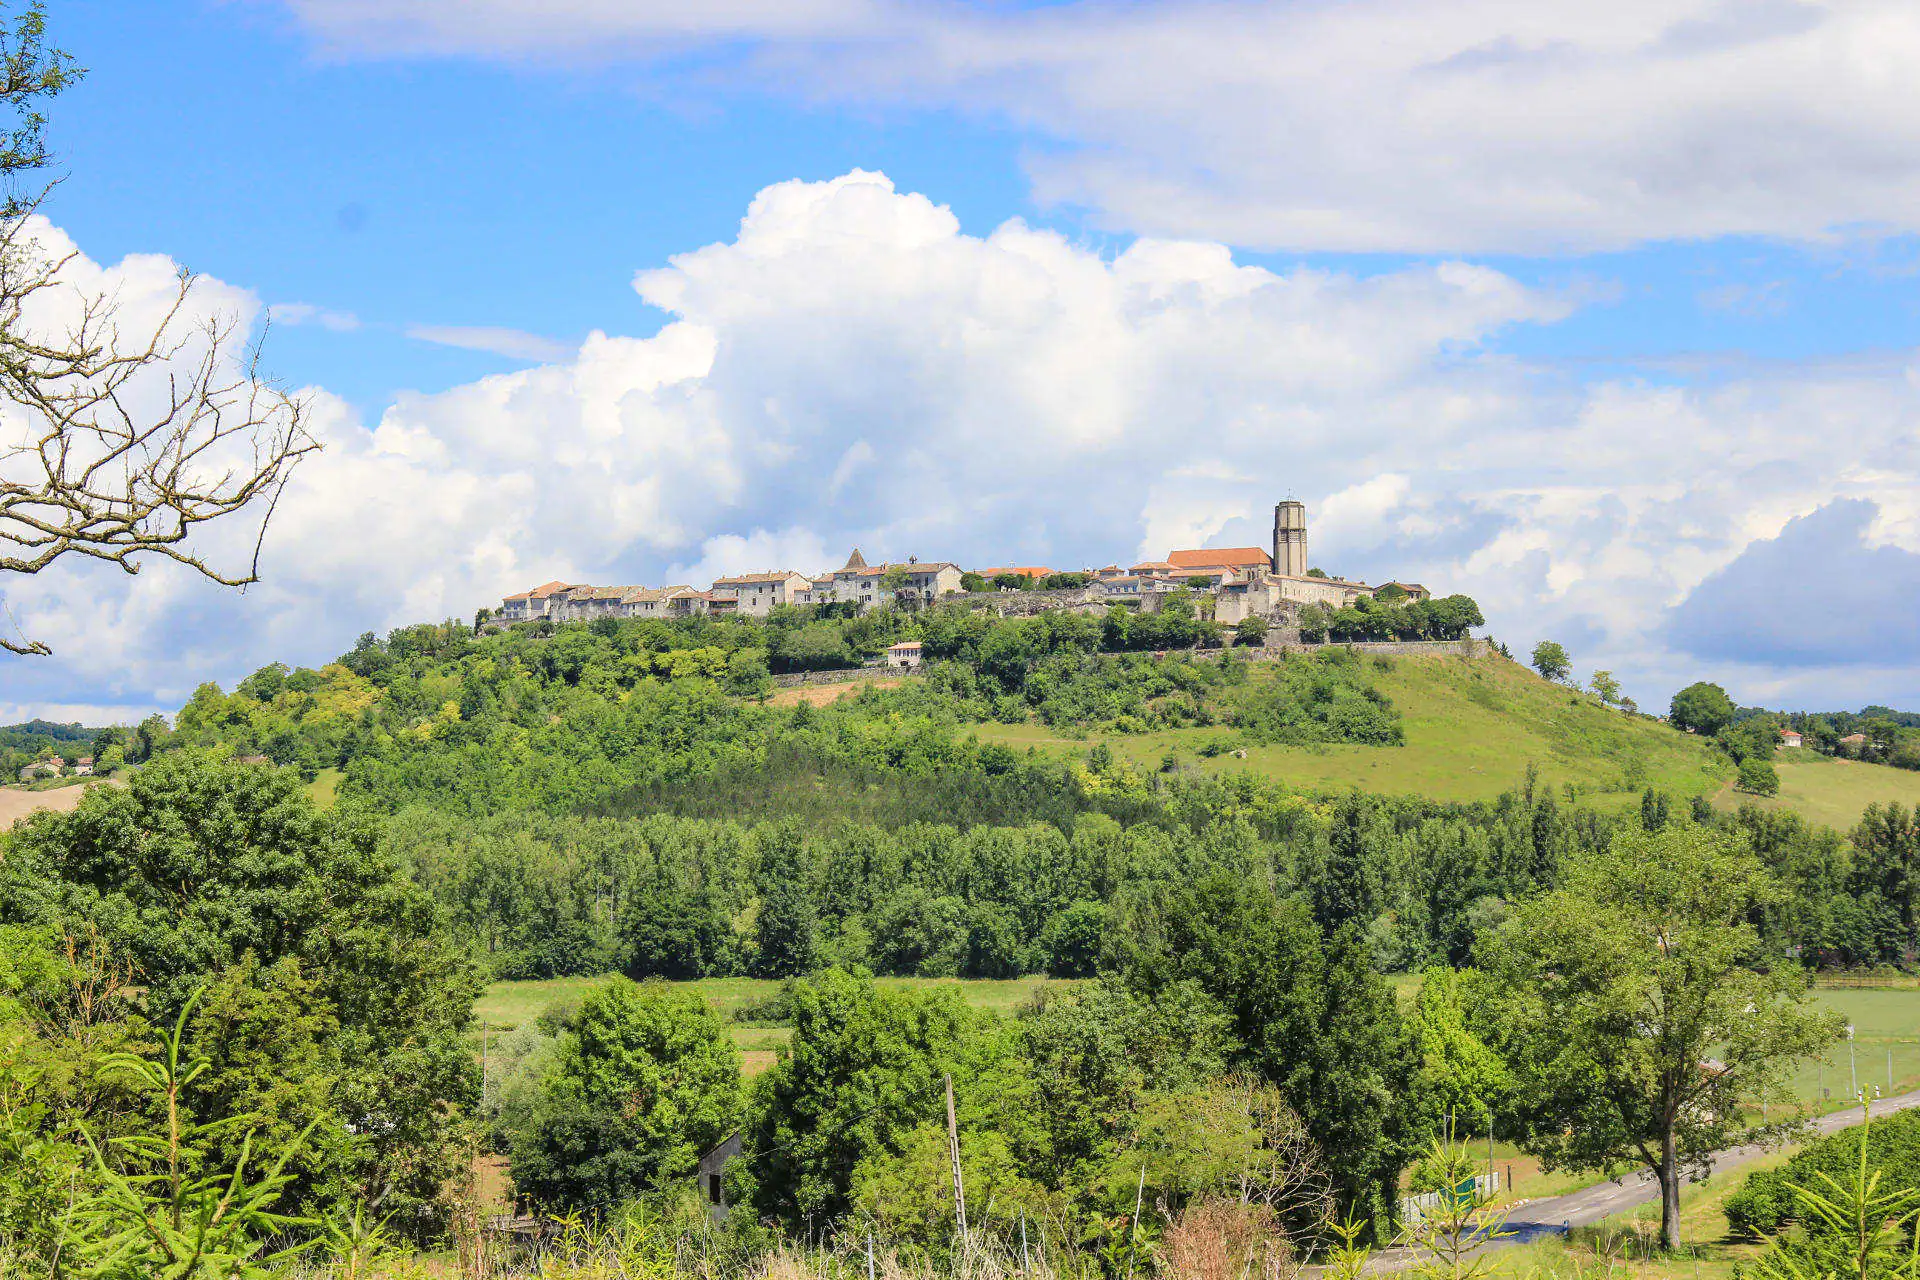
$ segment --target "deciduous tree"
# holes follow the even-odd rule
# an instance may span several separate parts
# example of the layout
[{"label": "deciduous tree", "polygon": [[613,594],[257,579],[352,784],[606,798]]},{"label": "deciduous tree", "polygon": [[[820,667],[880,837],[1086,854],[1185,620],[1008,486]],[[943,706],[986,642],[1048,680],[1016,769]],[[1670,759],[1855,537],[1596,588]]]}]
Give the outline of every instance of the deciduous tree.
[{"label": "deciduous tree", "polygon": [[512,1140],[512,1171],[516,1187],[543,1205],[566,1207],[617,1204],[672,1179],[691,1176],[703,1154],[737,1126],[740,1108],[739,1055],[728,1033],[697,992],[616,978],[588,992],[572,1029],[563,1037],[553,1073],[545,1080],[522,1130]]},{"label": "deciduous tree", "polygon": [[1571,674],[1571,661],[1564,647],[1557,642],[1542,639],[1532,650],[1531,664],[1541,677],[1550,681],[1558,682],[1566,679]]},{"label": "deciduous tree", "polygon": [[1680,1245],[1679,1194],[1682,1178],[1704,1171],[1711,1153],[1746,1135],[1747,1107],[1764,1100],[1786,1101],[1783,1078],[1797,1060],[1821,1050],[1839,1034],[1839,1017],[1811,1006],[1806,975],[1794,966],[1766,965],[1752,916],[1778,899],[1780,890],[1743,840],[1722,831],[1686,823],[1651,832],[1624,827],[1606,851],[1574,861],[1557,889],[1521,904],[1489,945],[1487,958],[1504,988],[1508,1059],[1517,1076],[1517,1100],[1531,1125],[1524,1145],[1550,1168],[1605,1170],[1636,1162],[1654,1171],[1662,1191],[1662,1238],[1670,1248]]}]

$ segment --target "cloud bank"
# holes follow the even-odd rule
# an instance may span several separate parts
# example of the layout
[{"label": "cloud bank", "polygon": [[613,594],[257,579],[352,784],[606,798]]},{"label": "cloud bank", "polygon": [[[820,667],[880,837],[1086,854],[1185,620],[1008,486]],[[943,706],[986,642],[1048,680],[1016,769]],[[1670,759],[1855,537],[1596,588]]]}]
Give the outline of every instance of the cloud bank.
[{"label": "cloud bank", "polygon": [[1140,4],[1109,0],[1029,9],[884,0],[725,0],[699,5],[599,0],[283,0],[298,22],[336,57],[432,56],[631,67],[693,93],[719,82],[786,92],[798,99],[906,104],[992,115],[1045,140],[1029,164],[1039,198],[1087,205],[1104,225],[1131,232],[1290,250],[1558,253],[1735,234],[1822,240],[1855,233],[1920,231],[1920,10],[1907,0],[1476,0],[1169,0]]},{"label": "cloud bank", "polygon": [[[1699,617],[1760,589],[1776,572],[1761,544],[1820,538],[1810,557],[1827,577],[1882,574],[1878,548],[1920,553],[1920,377],[1911,353],[1870,363],[1780,367],[1685,387],[1620,380],[1585,385],[1499,353],[1503,333],[1559,322],[1576,304],[1485,267],[1446,261],[1373,276],[1244,266],[1220,243],[1144,239],[1110,257],[1016,220],[977,236],[934,201],[859,170],[829,182],[782,182],[758,194],[733,237],[637,273],[633,287],[668,318],[651,337],[592,334],[563,360],[395,402],[371,422],[316,390],[325,454],[302,469],[278,512],[258,588],[239,598],[157,567],[133,580],[75,569],[6,585],[7,605],[58,649],[57,660],[3,667],[14,704],[176,705],[203,678],[229,682],[264,661],[322,662],[364,631],[458,615],[539,581],[662,582],[772,566],[827,568],[857,542],[869,555],[1079,567],[1163,552],[1176,542],[1264,542],[1272,503],[1291,493],[1309,502],[1314,562],[1355,576],[1410,578],[1480,598],[1495,635],[1521,647],[1544,635],[1566,642],[1582,669],[1612,667],[1645,704],[1692,679],[1738,667],[1745,700],[1837,702],[1920,698],[1920,664],[1813,653],[1761,628],[1737,651]],[[102,275],[152,270],[152,260],[128,260]]]}]

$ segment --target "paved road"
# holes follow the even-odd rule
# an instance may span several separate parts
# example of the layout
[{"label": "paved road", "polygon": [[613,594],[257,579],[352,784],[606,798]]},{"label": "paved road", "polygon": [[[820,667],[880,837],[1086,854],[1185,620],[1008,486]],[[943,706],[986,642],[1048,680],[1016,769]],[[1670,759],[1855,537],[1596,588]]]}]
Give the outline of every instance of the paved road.
[{"label": "paved road", "polygon": [[[1514,1209],[1508,1216],[1504,1227],[1513,1234],[1486,1247],[1498,1248],[1522,1244],[1550,1235],[1564,1234],[1573,1226],[1588,1225],[1659,1198],[1659,1185],[1650,1172],[1644,1170],[1560,1196],[1529,1202]],[[1752,1145],[1732,1148],[1714,1157],[1710,1172],[1717,1174],[1737,1168],[1764,1154],[1767,1148]],[[1857,1107],[1818,1118],[1809,1126],[1814,1134],[1828,1134],[1861,1122],[1861,1112]],[[1370,1264],[1369,1271],[1395,1271],[1414,1265],[1417,1250],[1393,1249],[1378,1253]],[[1920,1106],[1920,1090],[1873,1102],[1870,1111],[1875,1117]]]}]

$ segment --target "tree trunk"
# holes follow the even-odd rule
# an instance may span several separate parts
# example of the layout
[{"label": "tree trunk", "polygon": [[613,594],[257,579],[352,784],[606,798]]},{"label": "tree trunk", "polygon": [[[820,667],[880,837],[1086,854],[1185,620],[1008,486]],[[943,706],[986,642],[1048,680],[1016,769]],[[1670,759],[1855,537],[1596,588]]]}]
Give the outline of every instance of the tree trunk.
[{"label": "tree trunk", "polygon": [[1662,1211],[1662,1242],[1667,1251],[1676,1251],[1681,1247],[1679,1189],[1679,1170],[1676,1138],[1673,1128],[1669,1127],[1663,1136],[1662,1158],[1658,1173],[1661,1189]]}]

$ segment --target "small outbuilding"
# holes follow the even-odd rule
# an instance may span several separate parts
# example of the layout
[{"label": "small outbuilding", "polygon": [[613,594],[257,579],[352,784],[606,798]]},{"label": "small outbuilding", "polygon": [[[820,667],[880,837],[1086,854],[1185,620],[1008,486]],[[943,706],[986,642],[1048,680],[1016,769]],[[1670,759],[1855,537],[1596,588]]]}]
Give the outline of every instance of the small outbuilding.
[{"label": "small outbuilding", "polygon": [[701,1194],[706,1200],[711,1217],[717,1222],[725,1219],[729,1207],[726,1200],[724,1180],[726,1165],[741,1154],[742,1142],[739,1133],[735,1131],[700,1158],[698,1175]]}]

